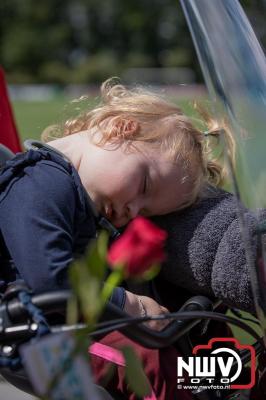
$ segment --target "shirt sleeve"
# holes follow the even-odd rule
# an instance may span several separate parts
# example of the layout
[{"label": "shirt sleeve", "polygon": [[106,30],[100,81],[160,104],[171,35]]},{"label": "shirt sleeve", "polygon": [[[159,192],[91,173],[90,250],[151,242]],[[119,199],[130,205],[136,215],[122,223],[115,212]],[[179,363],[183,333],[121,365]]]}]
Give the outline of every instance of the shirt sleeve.
[{"label": "shirt sleeve", "polygon": [[41,163],[25,168],[22,176],[13,179],[0,205],[1,230],[7,247],[13,260],[14,264],[22,278],[31,289],[35,292],[68,288],[67,268],[73,259],[73,249],[74,225],[76,202],[76,196],[74,184],[71,177],[60,168],[48,166]]}]

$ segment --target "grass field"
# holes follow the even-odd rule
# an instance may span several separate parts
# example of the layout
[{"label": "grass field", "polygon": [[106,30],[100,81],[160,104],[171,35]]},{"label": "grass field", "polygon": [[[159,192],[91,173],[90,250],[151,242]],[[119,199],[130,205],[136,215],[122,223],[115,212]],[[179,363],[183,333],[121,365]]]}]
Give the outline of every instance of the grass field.
[{"label": "grass field", "polygon": [[40,101],[36,102],[28,101],[15,101],[12,103],[18,128],[22,141],[29,138],[40,139],[40,135],[45,128],[50,125],[60,123],[64,118],[64,108],[67,101],[63,98],[59,98],[52,101],[46,102]]},{"label": "grass field", "polygon": [[[27,138],[40,139],[41,132],[48,126],[54,124],[60,124],[70,117],[73,113],[77,113],[77,103],[72,103],[67,99],[63,98],[59,98],[52,101],[46,102],[30,102],[16,101],[12,103],[18,128],[22,142]],[[238,337],[242,344],[250,344],[254,342],[254,339],[238,328],[232,327],[235,335]],[[178,104],[187,115],[193,115],[193,109],[191,101],[183,99],[185,100],[177,101]],[[87,106],[93,102],[93,98],[85,104],[79,105],[82,108],[87,105]],[[259,332],[259,329],[253,324],[250,325]],[[246,313],[245,316],[250,317]]]},{"label": "grass field", "polygon": [[[94,99],[89,100],[77,104],[72,102],[68,99],[62,97],[49,101],[15,101],[12,103],[18,128],[22,141],[29,138],[36,139],[40,139],[40,135],[46,127],[55,124],[61,124],[70,117],[77,114],[79,109],[84,109],[85,107],[89,107],[94,103]],[[182,101],[177,101],[178,105],[190,116],[193,112],[193,108],[190,100],[180,100]]]}]

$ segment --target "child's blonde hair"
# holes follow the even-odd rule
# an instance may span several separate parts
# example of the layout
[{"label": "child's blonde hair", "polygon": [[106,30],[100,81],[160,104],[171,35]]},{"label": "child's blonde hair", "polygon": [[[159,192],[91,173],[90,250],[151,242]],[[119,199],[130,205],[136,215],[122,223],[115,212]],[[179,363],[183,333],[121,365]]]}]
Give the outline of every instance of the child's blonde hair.
[{"label": "child's blonde hair", "polygon": [[[93,109],[82,113],[78,117],[67,120],[64,125],[60,136],[65,136],[82,131],[89,130],[93,135],[96,131],[101,134],[94,143],[100,146],[110,143],[120,144],[125,141],[130,146],[142,142],[147,142],[167,154],[170,161],[182,160],[185,172],[184,179],[189,178],[193,184],[193,191],[186,206],[193,203],[199,194],[202,188],[207,182],[216,186],[222,185],[227,173],[221,152],[217,153],[213,147],[217,147],[217,140],[212,140],[213,137],[219,138],[222,133],[231,159],[234,164],[234,141],[226,124],[219,124],[205,111],[197,106],[197,110],[203,118],[205,127],[203,131],[195,127],[190,118],[184,115],[178,106],[159,95],[142,88],[127,89],[114,78],[110,78],[101,85],[102,102]],[[138,129],[134,130],[132,135],[125,134],[128,125],[136,122]],[[43,132],[42,139],[46,141],[51,140],[51,130],[49,129]],[[56,137],[58,138],[58,131]]]}]

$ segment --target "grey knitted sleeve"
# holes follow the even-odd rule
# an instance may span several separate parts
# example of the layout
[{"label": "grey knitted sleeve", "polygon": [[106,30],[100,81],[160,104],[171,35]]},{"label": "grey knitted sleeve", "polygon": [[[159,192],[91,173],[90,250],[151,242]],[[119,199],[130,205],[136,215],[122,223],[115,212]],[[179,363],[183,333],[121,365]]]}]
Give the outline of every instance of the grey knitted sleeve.
[{"label": "grey knitted sleeve", "polygon": [[[162,267],[161,274],[165,280],[189,290],[194,293],[212,296],[222,299],[228,305],[252,312],[254,311],[249,275],[237,212],[237,206],[235,197],[229,193],[216,189],[210,196],[203,199],[193,206],[181,212],[177,212],[163,216],[153,218],[154,222],[168,231],[167,252],[167,259]],[[253,243],[254,257],[256,253],[256,237],[254,233],[257,220],[251,211],[246,211],[246,219],[249,235]]]}]

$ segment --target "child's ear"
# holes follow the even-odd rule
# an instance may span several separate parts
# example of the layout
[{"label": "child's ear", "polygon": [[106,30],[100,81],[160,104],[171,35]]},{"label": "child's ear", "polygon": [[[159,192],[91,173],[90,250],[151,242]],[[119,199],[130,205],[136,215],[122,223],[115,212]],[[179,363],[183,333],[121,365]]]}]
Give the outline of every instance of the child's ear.
[{"label": "child's ear", "polygon": [[112,134],[113,137],[124,137],[125,139],[129,139],[135,135],[138,132],[139,128],[139,123],[133,119],[120,117],[117,117],[113,119],[112,124],[113,125]]},{"label": "child's ear", "polygon": [[123,131],[125,135],[132,136],[134,136],[135,132],[136,134],[139,128],[139,123],[136,121],[129,119],[128,120],[124,120],[122,123],[123,127]]}]

